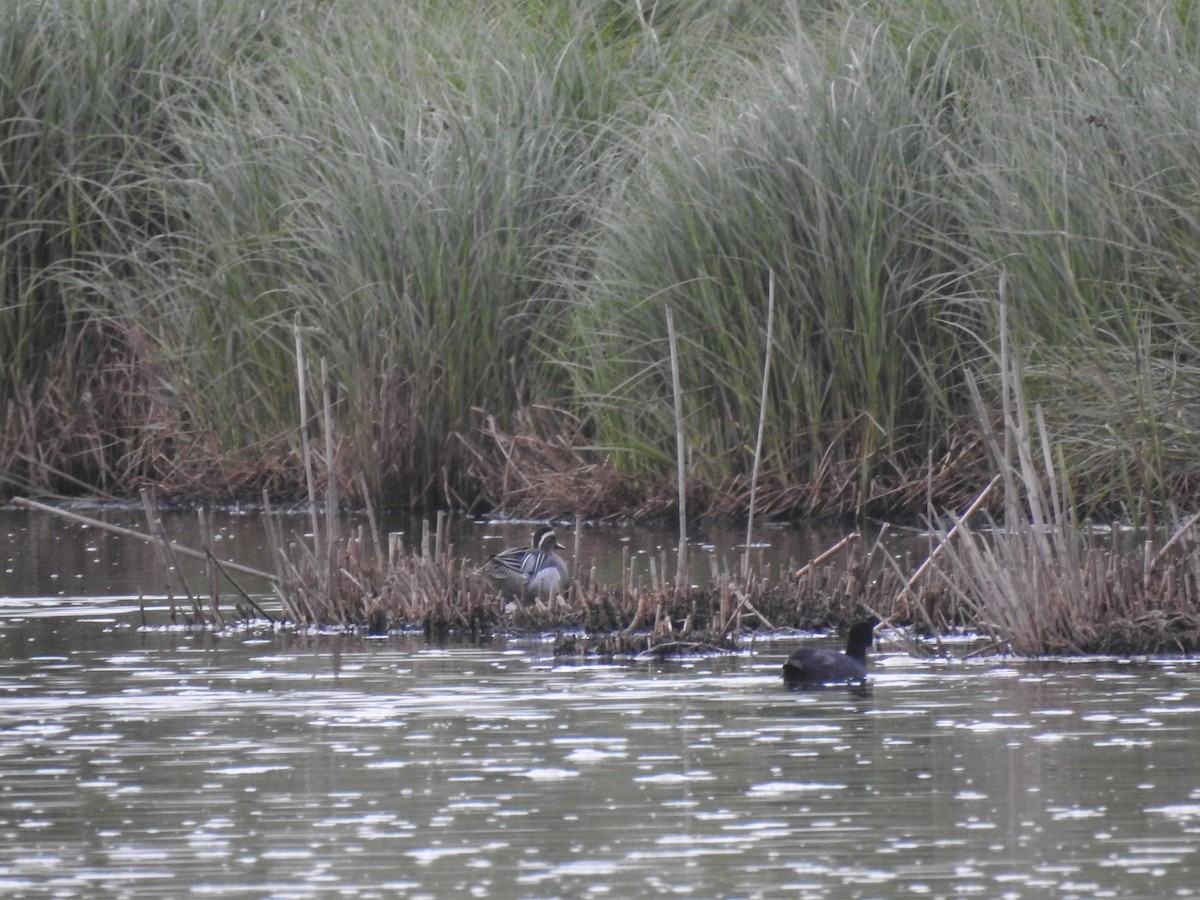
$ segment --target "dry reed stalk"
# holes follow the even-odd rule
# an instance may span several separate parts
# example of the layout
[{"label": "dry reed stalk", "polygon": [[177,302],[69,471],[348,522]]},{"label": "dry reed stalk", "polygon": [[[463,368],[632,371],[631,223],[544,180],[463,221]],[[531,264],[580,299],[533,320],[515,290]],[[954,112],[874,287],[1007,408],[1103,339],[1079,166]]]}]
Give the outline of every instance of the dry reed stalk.
[{"label": "dry reed stalk", "polygon": [[246,611],[239,610],[240,614],[246,619],[250,618],[250,612],[273,624],[277,622],[276,618],[262,608],[260,604],[251,597],[230,574],[221,560],[212,554],[209,559],[216,568],[226,579],[246,604]]},{"label": "dry reed stalk", "polygon": [[434,559],[439,560],[443,559],[444,555],[447,551],[447,537],[446,532],[448,520],[448,515],[446,511],[442,510],[438,510],[436,517],[435,544],[434,545]]},{"label": "dry reed stalk", "polygon": [[757,432],[753,457],[749,500],[748,505],[746,534],[742,564],[742,579],[749,579],[750,574],[749,557],[753,534],[754,517],[768,397],[773,330],[775,291],[774,271],[770,271],[768,279],[768,307],[762,381],[758,414]]},{"label": "dry reed stalk", "polygon": [[320,526],[315,501],[316,493],[314,467],[308,433],[308,406],[305,363],[300,316],[298,312],[293,319],[293,329],[299,412],[299,429],[298,433],[303,457],[306,487],[309,504],[310,523],[314,544],[319,546],[320,538]]},{"label": "dry reed stalk", "polygon": [[364,473],[359,472],[357,478],[362,499],[370,527],[373,545],[375,551],[377,564],[384,566],[386,558],[386,546],[383,541],[376,516],[374,505],[371,500],[370,492]]},{"label": "dry reed stalk", "polygon": [[[338,527],[338,503],[332,408],[328,362],[326,356],[320,359],[322,400],[323,400],[321,421],[325,439],[325,513],[326,525],[324,537],[324,546],[320,544],[318,535],[314,533],[314,541],[320,549],[325,568],[323,581],[327,588],[333,584],[336,550],[339,544]],[[309,503],[315,510],[316,496],[310,493]]]},{"label": "dry reed stalk", "polygon": [[201,508],[196,510],[198,530],[200,537],[201,549],[205,555],[204,563],[205,573],[211,604],[218,594],[219,590],[216,577],[216,570],[212,563],[212,538],[205,510]]},{"label": "dry reed stalk", "polygon": [[676,585],[683,586],[688,580],[687,547],[687,501],[686,478],[686,444],[684,428],[683,399],[679,367],[677,338],[671,309],[669,305],[665,308],[668,337],[675,419],[679,536]]},{"label": "dry reed stalk", "polygon": [[582,515],[576,515],[574,526],[571,569],[573,586],[570,596],[576,596],[579,591],[579,584],[584,583],[590,583],[591,578],[584,579],[580,577],[582,553],[582,537],[583,519]]},{"label": "dry reed stalk", "polygon": [[[935,655],[944,656],[946,652],[930,609],[913,591],[914,586],[924,577],[970,517],[981,508],[1002,477],[998,473],[976,497],[960,517],[954,517],[954,524],[945,534],[940,536],[935,547],[903,584],[893,603],[893,608],[899,607],[902,599],[906,597],[912,600],[911,607],[918,612],[928,631],[934,637]],[[926,645],[913,635],[901,631],[900,638],[913,655],[924,655]],[[871,611],[883,624],[892,625],[890,619]]]},{"label": "dry reed stalk", "polygon": [[794,573],[794,578],[800,579],[806,576],[818,566],[822,565],[835,555],[853,544],[861,538],[861,534],[857,532],[850,532]]},{"label": "dry reed stalk", "polygon": [[288,563],[277,522],[272,511],[269,494],[264,490],[262,494],[263,508],[261,517],[272,562],[276,570],[273,587],[280,601],[284,618],[296,622],[296,612],[288,581],[288,574],[286,570]]},{"label": "dry reed stalk", "polygon": [[205,554],[205,570],[209,592],[209,614],[212,621],[219,629],[224,629],[225,623],[219,607],[219,582],[218,575],[219,571],[215,563],[215,555],[213,551],[213,538],[208,517],[205,511],[202,507],[197,512],[202,548]]},{"label": "dry reed stalk", "polygon": [[1171,549],[1185,537],[1200,520],[1200,512],[1197,512],[1176,528],[1173,534],[1156,554],[1150,565],[1151,570],[1157,568],[1160,563]]},{"label": "dry reed stalk", "polygon": [[175,622],[175,606],[172,573],[174,573],[188,598],[197,621],[204,623],[205,618],[203,609],[192,592],[173,552],[160,518],[158,517],[147,491],[142,488],[140,495],[144,513],[163,572],[166,589],[171,607],[172,621]]}]

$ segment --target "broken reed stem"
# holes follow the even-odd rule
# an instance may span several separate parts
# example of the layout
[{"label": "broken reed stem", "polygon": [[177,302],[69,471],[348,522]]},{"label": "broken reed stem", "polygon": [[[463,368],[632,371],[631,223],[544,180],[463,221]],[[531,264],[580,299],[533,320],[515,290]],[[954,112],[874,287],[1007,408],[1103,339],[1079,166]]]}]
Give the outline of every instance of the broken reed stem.
[{"label": "broken reed stem", "polygon": [[170,617],[172,623],[176,623],[178,619],[178,612],[174,590],[174,585],[170,572],[170,568],[163,549],[154,532],[153,521],[147,501],[147,494],[142,490],[143,513],[146,517],[151,533],[150,541],[153,546],[164,577],[164,589],[169,603]]},{"label": "broken reed stem", "polygon": [[[580,570],[581,550],[582,543],[581,538],[583,523],[583,519],[582,515],[577,515],[575,520],[574,529],[574,536],[572,552],[572,559],[571,572],[573,576],[573,581],[577,586],[582,580],[579,574]],[[586,583],[592,583],[592,579],[588,578]],[[578,590],[571,596],[576,596]]]},{"label": "broken reed stem", "polygon": [[209,558],[213,564],[250,608],[262,618],[274,624],[277,621],[275,617],[265,611],[231,576],[220,559],[210,553]]},{"label": "broken reed stem", "polygon": [[839,552],[860,539],[861,535],[857,532],[852,532],[842,538],[794,573],[794,577],[798,579],[805,576]]},{"label": "broken reed stem", "polygon": [[215,569],[211,562],[212,554],[212,539],[204,508],[202,507],[197,510],[197,522],[200,538],[201,548],[205,555],[204,563],[205,569],[205,579],[208,585],[210,601],[217,596],[218,588]]},{"label": "broken reed stem", "polygon": [[268,492],[264,489],[262,494],[263,504],[262,518],[272,562],[276,570],[276,579],[273,586],[280,601],[284,618],[297,622],[296,609],[285,569],[286,554],[283,548],[281,533],[272,511]]},{"label": "broken reed stem", "polygon": [[[1009,524],[1016,521],[1016,502],[1017,495],[1012,464],[1014,435],[1009,425],[1013,420],[1012,401],[1008,383],[1009,369],[1008,364],[1009,360],[1007,316],[1007,272],[1002,270],[1000,275],[998,289],[999,303],[999,365],[1001,377],[1001,410],[1004,433],[1002,454],[998,464],[1005,481],[1005,519]],[[982,411],[982,401],[977,401],[978,406]]]},{"label": "broken reed stem", "polygon": [[446,531],[448,516],[447,512],[443,510],[439,510],[436,515],[436,523],[434,553],[434,558],[439,561],[442,560],[447,550]]},{"label": "broken reed stem", "polygon": [[934,549],[909,578],[902,589],[902,593],[910,593],[917,581],[921,578],[943,551],[947,544],[952,541],[962,526],[983,504],[992,490],[1001,479],[1001,475],[997,474],[972,502],[962,516],[955,519],[954,524]]},{"label": "broken reed stem", "polygon": [[188,598],[194,613],[200,621],[204,621],[203,610],[193,594],[172,552],[162,524],[156,513],[147,490],[141,489],[140,495],[144,513],[153,538],[153,543],[164,573],[164,578],[169,600],[174,614],[174,601],[171,572],[174,572]]},{"label": "broken reed stem", "polygon": [[[1200,520],[1200,511],[1190,517],[1181,525],[1156,554],[1150,565],[1151,570],[1157,567],[1167,552],[1188,533],[1193,526]],[[1113,525],[1114,542],[1118,531],[1117,526]]]},{"label": "broken reed stem", "polygon": [[[955,523],[925,559],[907,579],[893,598],[892,609],[898,609],[902,598],[906,596],[912,601],[911,605],[922,618],[934,640],[936,655],[945,656],[945,650],[930,612],[914,593],[913,588],[950,544],[970,517],[981,507],[993,489],[1002,480],[1003,474],[997,474],[977,496],[960,517],[956,517]],[[874,609],[867,608],[875,617],[885,624],[890,624],[890,619]],[[909,642],[909,651],[918,656],[919,644],[915,639]]]},{"label": "broken reed stem", "polygon": [[360,471],[357,476],[361,495],[366,511],[370,528],[377,564],[384,567],[386,560],[386,547],[382,540],[373,504],[370,499],[366,478],[364,473]]},{"label": "broken reed stem", "polygon": [[748,580],[750,568],[749,563],[750,549],[752,541],[757,485],[761,458],[768,395],[773,333],[774,301],[774,274],[772,270],[769,274],[768,289],[768,306],[763,371],[756,439],[753,458],[745,543],[742,564],[742,580]]},{"label": "broken reed stem", "polygon": [[665,308],[668,335],[675,417],[679,518],[679,543],[676,582],[678,586],[684,585],[688,579],[687,566],[687,523],[686,500],[686,446],[684,430],[683,401],[677,346],[677,339],[670,305]]},{"label": "broken reed stem", "polygon": [[[22,497],[14,497],[11,502],[19,506],[51,514],[67,520],[131,538],[154,544],[159,540],[155,535],[112,524]],[[278,580],[278,576],[271,573],[235,562],[226,561],[222,564],[230,570],[257,577],[273,583]],[[205,553],[168,540],[167,544],[174,553],[200,559],[205,557]]]}]

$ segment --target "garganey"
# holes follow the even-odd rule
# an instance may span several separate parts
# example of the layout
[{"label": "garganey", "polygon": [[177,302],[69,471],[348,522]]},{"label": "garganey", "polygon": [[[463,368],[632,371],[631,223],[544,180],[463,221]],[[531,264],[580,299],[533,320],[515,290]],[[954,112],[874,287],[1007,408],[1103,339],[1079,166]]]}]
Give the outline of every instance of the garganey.
[{"label": "garganey", "polygon": [[563,593],[568,579],[567,566],[553,550],[565,549],[557,540],[553,528],[542,526],[533,533],[531,546],[510,548],[491,556],[479,570],[499,592],[510,598],[546,601]]}]

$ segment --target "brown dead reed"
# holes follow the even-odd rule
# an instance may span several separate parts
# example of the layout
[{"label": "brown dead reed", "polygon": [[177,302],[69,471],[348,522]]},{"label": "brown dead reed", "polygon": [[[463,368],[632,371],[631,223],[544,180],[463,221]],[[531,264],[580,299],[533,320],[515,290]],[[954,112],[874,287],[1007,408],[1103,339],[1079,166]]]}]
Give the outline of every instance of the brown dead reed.
[{"label": "brown dead reed", "polygon": [[[483,414],[478,434],[458,436],[471,457],[470,477],[478,487],[476,505],[530,518],[630,519],[644,521],[675,519],[678,511],[678,486],[665,476],[657,480],[632,476],[622,470],[612,452],[595,447],[584,421],[562,410],[541,406],[522,410],[509,430],[502,429],[492,417]],[[800,519],[871,515],[911,519],[931,503],[940,508],[957,508],[968,502],[992,473],[981,430],[974,418],[964,416],[948,436],[940,455],[928,457],[920,434],[896,434],[890,464],[863,488],[858,458],[826,459],[814,475],[802,481],[765,469],[756,484],[752,470],[733,473],[712,484],[699,479],[688,484],[689,504],[704,519],[738,519],[745,516],[753,497],[758,519]],[[797,440],[831,440],[850,425],[835,422],[824,435],[797,435]]]},{"label": "brown dead reed", "polygon": [[1025,522],[1009,528],[965,529],[947,555],[955,586],[952,590],[974,626],[1017,655],[1130,654],[1190,653],[1200,649],[1200,545],[1195,538],[1194,522],[1177,525],[1168,546],[1150,535],[1125,548],[1121,531],[1115,527],[1105,547],[1098,546],[1096,537],[1062,524],[1041,527]]},{"label": "brown dead reed", "polygon": [[[665,572],[652,574],[649,584],[639,583],[631,568],[619,583],[596,583],[585,577],[573,580],[565,596],[550,602],[510,603],[494,591],[478,571],[480,562],[457,557],[443,537],[442,521],[435,532],[428,528],[419,548],[407,548],[392,534],[386,554],[377,553],[366,530],[360,527],[346,537],[336,554],[335,574],[323,589],[320,576],[321,556],[298,541],[276,554],[287,561],[279,583],[286,618],[299,626],[350,627],[373,633],[417,629],[434,638],[454,635],[476,640],[499,634],[558,634],[554,651],[560,655],[666,655],[734,650],[747,637],[769,631],[835,629],[879,610],[899,621],[914,621],[912,602],[935,604],[945,593],[937,583],[931,595],[924,585],[906,593],[901,573],[882,566],[875,552],[846,541],[846,554],[775,582],[757,576],[746,579],[712,566],[706,583],[679,584]],[[947,621],[939,610],[937,621]]]},{"label": "brown dead reed", "polygon": [[[1005,284],[1002,277],[999,292],[1000,341],[996,361],[1000,373],[1003,415],[998,429],[985,428],[985,436],[1003,487],[1003,519],[985,515],[980,526],[958,519],[951,530],[939,530],[939,546],[945,551],[934,570],[970,624],[993,638],[998,645],[1020,655],[1104,653],[1131,654],[1191,652],[1200,648],[1200,549],[1193,531],[1200,515],[1174,522],[1166,537],[1151,522],[1142,529],[1140,540],[1131,546],[1116,524],[1102,545],[1093,531],[1082,526],[1070,499],[1070,480],[1050,439],[1041,408],[1026,402],[1019,349],[1010,345],[1006,323]],[[975,393],[977,409],[985,406]]]}]

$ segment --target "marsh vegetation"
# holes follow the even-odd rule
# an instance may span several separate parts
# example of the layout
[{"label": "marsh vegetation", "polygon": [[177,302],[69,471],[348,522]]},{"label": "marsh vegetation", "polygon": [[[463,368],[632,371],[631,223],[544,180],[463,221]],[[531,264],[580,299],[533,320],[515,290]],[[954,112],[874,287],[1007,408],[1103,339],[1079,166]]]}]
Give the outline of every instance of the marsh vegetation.
[{"label": "marsh vegetation", "polygon": [[969,499],[990,476],[964,379],[972,371],[994,401],[998,276],[1009,272],[1008,320],[1081,508],[1138,519],[1192,494],[1197,482],[1197,215],[1200,24],[1192,3],[1074,4],[934,2],[804,4],[451,2],[120,4],[13,3],[0,45],[0,110],[5,172],[0,241],[0,465],[6,490],[130,494],[149,483],[180,499],[302,495],[306,484],[296,436],[295,319],[311,366],[327,360],[339,429],[327,467],[345,503],[503,508],[536,514],[651,515],[673,510],[674,425],[663,310],[677,322],[693,513],[741,513],[747,499],[771,273],[778,306],[763,438],[761,513],[780,516],[838,513],[908,516]]},{"label": "marsh vegetation", "polygon": [[[1169,530],[1138,575],[1102,565],[1090,577],[1180,596],[1178,616],[1194,616],[1194,574],[1183,526],[1200,480],[1200,315],[1196,189],[1200,181],[1200,16],[1191,0],[1102,4],[902,0],[890,3],[789,3],[430,2],[94,3],[6,3],[9,25],[0,35],[0,285],[0,492],[131,496],[152,484],[159,497],[194,502],[319,498],[327,505],[494,509],[544,517],[668,516],[676,510],[679,445],[692,516],[744,515],[754,494],[759,516],[923,517],[962,508],[1006,465],[1033,481],[991,497],[997,542],[953,541],[940,590],[985,629],[1006,620],[956,584],[981,572],[1014,597],[1035,588],[1008,579],[1039,554],[1048,571],[1074,572],[1081,518]],[[1001,341],[1019,348],[1025,446],[1050,449],[1038,473],[996,453],[995,431],[1012,431]],[[1062,620],[1071,642],[1046,637],[1041,620],[1021,623],[1035,650],[1103,646],[1077,621]],[[726,629],[731,608],[716,581],[707,619]],[[1030,500],[1056,484],[1042,521]],[[621,630],[649,615],[635,599]],[[1060,583],[1074,616],[1083,594]],[[1093,617],[1112,618],[1099,590]],[[327,556],[314,570],[343,577]]]}]

